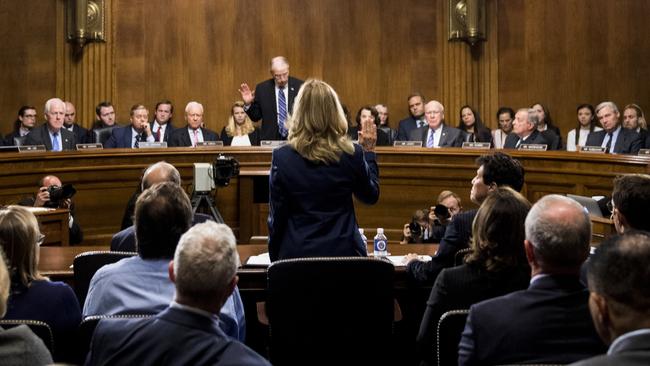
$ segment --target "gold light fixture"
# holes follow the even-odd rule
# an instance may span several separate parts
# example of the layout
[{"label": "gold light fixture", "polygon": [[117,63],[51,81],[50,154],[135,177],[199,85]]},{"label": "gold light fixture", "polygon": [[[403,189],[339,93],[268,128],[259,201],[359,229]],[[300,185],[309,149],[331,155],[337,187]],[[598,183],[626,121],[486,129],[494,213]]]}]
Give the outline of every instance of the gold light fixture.
[{"label": "gold light fixture", "polygon": [[485,0],[449,0],[449,41],[464,41],[473,46],[479,42],[486,40],[486,13]]},{"label": "gold light fixture", "polygon": [[80,52],[88,42],[105,40],[104,26],[105,18],[105,0],[66,0],[66,18],[67,40],[75,46],[76,50]]}]

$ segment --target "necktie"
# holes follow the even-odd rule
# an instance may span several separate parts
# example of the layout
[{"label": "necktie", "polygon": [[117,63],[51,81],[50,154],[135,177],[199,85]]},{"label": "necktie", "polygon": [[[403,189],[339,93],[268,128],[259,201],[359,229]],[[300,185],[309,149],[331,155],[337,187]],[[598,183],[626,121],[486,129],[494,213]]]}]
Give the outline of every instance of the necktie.
[{"label": "necktie", "polygon": [[427,141],[427,148],[433,148],[434,146],[434,131],[430,129],[429,130],[429,135]]},{"label": "necktie", "polygon": [[286,99],[284,92],[284,88],[278,88],[278,125],[280,134],[282,137],[286,137],[288,133],[287,128],[286,130],[285,124],[287,116],[287,112]]},{"label": "necktie", "polygon": [[52,151],[59,151],[61,150],[58,139],[58,132],[52,134]]},{"label": "necktie", "polygon": [[193,130],[193,145],[191,146],[196,146],[198,142],[198,130]]},{"label": "necktie", "polygon": [[519,148],[519,147],[523,141],[520,137],[515,147],[518,148]]},{"label": "necktie", "polygon": [[141,134],[137,134],[139,135],[136,135],[135,141],[133,147],[135,148],[139,148],[139,142],[141,138]]},{"label": "necktie", "polygon": [[610,153],[611,152],[610,150],[612,142],[613,137],[613,133],[612,132],[608,132],[607,135],[609,139],[606,145],[606,149],[605,151],[606,153]]},{"label": "necktie", "polygon": [[160,139],[161,127],[159,127],[155,133],[155,141],[157,141],[157,143]]},{"label": "necktie", "polygon": [[422,120],[417,120],[417,126],[418,128],[423,127],[425,126],[425,122]]}]

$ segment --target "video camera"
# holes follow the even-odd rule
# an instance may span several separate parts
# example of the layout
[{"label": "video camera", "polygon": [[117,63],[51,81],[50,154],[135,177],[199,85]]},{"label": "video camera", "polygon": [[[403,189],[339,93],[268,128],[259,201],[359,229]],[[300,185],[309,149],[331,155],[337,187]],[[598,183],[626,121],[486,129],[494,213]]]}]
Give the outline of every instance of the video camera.
[{"label": "video camera", "polygon": [[49,195],[49,201],[44,204],[45,207],[54,208],[58,208],[62,201],[73,197],[76,191],[72,184],[65,184],[62,186],[52,185],[47,188]]},{"label": "video camera", "polygon": [[227,157],[221,154],[217,158],[213,163],[212,168],[213,177],[214,181],[217,186],[222,187],[228,186],[231,178],[239,175],[239,162],[235,158],[231,157]]}]

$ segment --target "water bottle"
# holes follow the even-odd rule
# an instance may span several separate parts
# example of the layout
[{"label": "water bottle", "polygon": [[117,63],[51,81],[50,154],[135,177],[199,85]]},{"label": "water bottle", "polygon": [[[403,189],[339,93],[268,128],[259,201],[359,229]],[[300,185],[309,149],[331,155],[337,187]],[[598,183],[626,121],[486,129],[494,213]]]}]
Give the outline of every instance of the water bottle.
[{"label": "water bottle", "polygon": [[367,245],[368,240],[366,236],[364,234],[364,229],[362,228],[360,228],[358,229],[362,240],[364,245]]},{"label": "water bottle", "polygon": [[374,238],[374,256],[379,257],[383,257],[388,255],[387,249],[387,245],[388,245],[386,236],[384,234],[384,230],[383,228],[379,228],[378,227],[376,236]]}]

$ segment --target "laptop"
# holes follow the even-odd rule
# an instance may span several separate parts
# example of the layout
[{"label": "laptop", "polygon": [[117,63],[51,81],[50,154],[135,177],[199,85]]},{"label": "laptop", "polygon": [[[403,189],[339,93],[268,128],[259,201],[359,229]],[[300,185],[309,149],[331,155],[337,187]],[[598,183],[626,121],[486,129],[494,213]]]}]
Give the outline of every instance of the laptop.
[{"label": "laptop", "polygon": [[598,217],[604,217],[603,213],[599,206],[597,201],[591,197],[575,195],[571,194],[567,194],[567,198],[568,197],[576,201],[582,205],[587,211],[591,215]]}]

